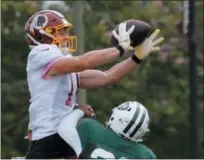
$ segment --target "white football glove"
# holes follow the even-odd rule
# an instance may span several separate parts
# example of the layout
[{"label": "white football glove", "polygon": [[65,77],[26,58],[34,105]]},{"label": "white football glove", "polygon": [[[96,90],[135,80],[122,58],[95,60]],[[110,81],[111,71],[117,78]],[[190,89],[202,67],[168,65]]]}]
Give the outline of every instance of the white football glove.
[{"label": "white football glove", "polygon": [[165,39],[162,37],[156,39],[156,38],[160,31],[161,30],[157,29],[150,35],[150,37],[148,38],[141,44],[135,48],[135,53],[136,57],[140,59],[140,60],[144,59],[149,56],[150,53],[152,52],[159,51],[160,49],[160,47],[156,46],[160,43]]},{"label": "white football glove", "polygon": [[112,32],[113,36],[118,40],[120,46],[123,47],[123,48],[125,51],[133,49],[130,45],[131,41],[130,39],[130,35],[133,31],[135,27],[133,24],[127,32],[126,29],[126,22],[122,22],[124,23],[120,23],[119,26],[118,31],[118,35],[114,29]]}]

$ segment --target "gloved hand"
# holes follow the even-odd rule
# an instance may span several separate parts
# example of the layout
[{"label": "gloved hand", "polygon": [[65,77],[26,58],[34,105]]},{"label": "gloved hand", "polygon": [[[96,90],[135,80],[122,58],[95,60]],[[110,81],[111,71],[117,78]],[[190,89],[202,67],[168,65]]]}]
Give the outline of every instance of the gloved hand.
[{"label": "gloved hand", "polygon": [[161,30],[157,29],[149,36],[151,37],[147,38],[146,39],[142,44],[138,45],[135,49],[135,53],[134,53],[137,58],[141,60],[142,60],[149,56],[149,54],[153,52],[161,50],[160,49],[160,47],[156,46],[160,43],[165,39],[162,37],[156,39],[156,38],[160,31]]},{"label": "gloved hand", "polygon": [[118,35],[114,29],[112,32],[113,36],[118,40],[119,44],[124,50],[125,51],[127,51],[133,49],[130,45],[131,44],[130,35],[134,30],[135,26],[133,24],[131,27],[127,32],[126,30],[126,22],[123,22],[119,24],[118,33]]}]

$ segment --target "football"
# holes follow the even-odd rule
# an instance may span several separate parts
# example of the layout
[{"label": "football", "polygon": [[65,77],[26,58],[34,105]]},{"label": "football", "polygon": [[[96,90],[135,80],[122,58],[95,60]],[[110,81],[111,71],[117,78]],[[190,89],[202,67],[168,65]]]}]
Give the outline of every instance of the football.
[{"label": "football", "polygon": [[[126,27],[127,31],[133,24],[135,27],[135,28],[131,34],[130,36],[131,42],[131,46],[134,47],[135,47],[144,41],[151,32],[151,26],[147,23],[143,21],[131,19],[132,20],[128,20],[126,21],[127,23],[127,29]],[[118,45],[118,41],[112,34],[111,39],[111,44],[114,46]],[[115,28],[116,32],[117,34],[118,32],[118,27],[119,25]]]}]

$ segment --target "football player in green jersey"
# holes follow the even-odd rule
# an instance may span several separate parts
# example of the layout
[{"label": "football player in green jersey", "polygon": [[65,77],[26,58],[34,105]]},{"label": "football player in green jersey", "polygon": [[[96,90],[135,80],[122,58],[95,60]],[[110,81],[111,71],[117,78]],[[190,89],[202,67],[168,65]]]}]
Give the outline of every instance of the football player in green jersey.
[{"label": "football player in green jersey", "polygon": [[[144,134],[149,131],[148,127],[149,123],[149,117],[147,109],[141,104],[135,101],[130,101],[124,103],[113,109],[113,112],[109,120],[106,124],[106,127],[101,124],[94,119],[88,118],[81,119],[78,123],[76,127],[81,141],[82,151],[79,158],[88,159],[94,159],[98,158],[107,159],[133,159],[131,158],[140,159],[156,159],[156,155],[152,151],[151,149],[140,143],[143,139]],[[68,128],[71,126],[67,126],[68,129],[66,133],[67,134],[74,128]],[[64,121],[66,123],[68,119]]]}]

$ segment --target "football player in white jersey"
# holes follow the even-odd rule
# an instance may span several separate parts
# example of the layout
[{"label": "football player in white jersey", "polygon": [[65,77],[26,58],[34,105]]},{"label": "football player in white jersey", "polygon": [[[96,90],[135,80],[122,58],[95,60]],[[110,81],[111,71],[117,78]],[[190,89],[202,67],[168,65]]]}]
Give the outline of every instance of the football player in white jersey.
[{"label": "football player in white jersey", "polygon": [[[81,151],[80,146],[80,141],[76,132],[68,133],[73,140],[73,144],[67,144],[67,137],[57,130],[62,119],[70,114],[76,105],[76,95],[79,88],[97,88],[112,84],[117,82],[128,73],[142,60],[148,56],[151,52],[159,49],[160,48],[155,46],[163,40],[160,38],[154,41],[158,33],[155,33],[142,43],[136,50],[132,57],[130,57],[106,71],[93,70],[94,67],[113,61],[132,49],[130,46],[130,35],[134,29],[134,25],[126,32],[126,23],[121,23],[118,34],[114,33],[114,36],[119,40],[119,45],[115,47],[91,51],[79,56],[73,56],[70,54],[76,50],[76,36],[71,36],[69,32],[72,27],[72,24],[66,20],[64,16],[60,13],[52,10],[42,10],[30,17],[25,26],[26,35],[27,41],[31,50],[28,56],[27,65],[27,77],[30,94],[31,96],[29,110],[29,127],[31,144],[26,158],[32,159],[45,158],[50,158],[70,157],[76,153],[78,156]],[[80,110],[76,116],[83,116]]]}]

